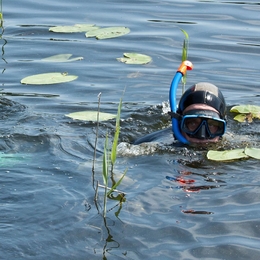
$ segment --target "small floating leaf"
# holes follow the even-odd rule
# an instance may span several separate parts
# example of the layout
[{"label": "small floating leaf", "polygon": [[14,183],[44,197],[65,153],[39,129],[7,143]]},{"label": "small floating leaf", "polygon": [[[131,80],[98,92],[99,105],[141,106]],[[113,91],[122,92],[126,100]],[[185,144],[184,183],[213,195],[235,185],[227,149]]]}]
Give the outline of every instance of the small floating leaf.
[{"label": "small floating leaf", "polygon": [[235,116],[234,119],[235,120],[239,122],[245,122],[247,117],[246,114],[239,114]]},{"label": "small floating leaf", "polygon": [[88,31],[85,35],[87,37],[97,37],[95,38],[99,40],[104,39],[113,38],[121,36],[129,33],[130,31],[130,29],[126,27],[108,27],[106,28],[102,28]]},{"label": "small floating leaf", "polygon": [[[97,121],[97,115],[98,111],[79,111],[81,112],[76,112],[64,115],[73,119],[74,119],[86,121]],[[116,117],[116,116],[117,115],[108,113],[100,112],[99,113],[99,121],[104,121],[112,119]]]},{"label": "small floating leaf", "polygon": [[42,61],[51,62],[69,62],[73,61],[82,60],[83,58],[84,57],[79,57],[71,58],[71,59],[69,58],[73,55],[71,54],[57,54],[59,55],[55,55],[42,59]]},{"label": "small floating leaf", "polygon": [[90,30],[96,29],[100,28],[92,24],[76,24],[72,26],[59,26],[51,27],[50,26],[49,31],[59,33],[73,33],[86,32]]},{"label": "small floating leaf", "polygon": [[212,150],[208,151],[207,156],[207,157],[209,160],[220,161],[228,161],[236,159],[248,158],[248,156],[244,153],[244,149],[233,149],[235,150],[218,151],[214,151]]},{"label": "small floating leaf", "polygon": [[246,146],[245,150],[245,154],[255,159],[259,159],[260,161],[260,149],[258,148],[247,148]]},{"label": "small floating leaf", "polygon": [[142,54],[136,53],[123,53],[124,57],[120,58],[117,58],[118,61],[128,64],[146,64],[152,61],[152,58],[150,56]]},{"label": "small floating leaf", "polygon": [[260,106],[252,105],[241,105],[239,106],[235,106],[230,109],[230,112],[239,113],[239,114],[234,117],[234,119],[240,122],[245,122],[246,120],[250,123],[252,122],[254,118],[260,119]]},{"label": "small floating leaf", "polygon": [[72,81],[78,78],[78,76],[72,75],[68,75],[68,73],[62,73],[58,72],[56,73],[48,73],[38,74],[26,77],[21,80],[21,82],[22,84],[37,85],[54,84],[68,82]]}]

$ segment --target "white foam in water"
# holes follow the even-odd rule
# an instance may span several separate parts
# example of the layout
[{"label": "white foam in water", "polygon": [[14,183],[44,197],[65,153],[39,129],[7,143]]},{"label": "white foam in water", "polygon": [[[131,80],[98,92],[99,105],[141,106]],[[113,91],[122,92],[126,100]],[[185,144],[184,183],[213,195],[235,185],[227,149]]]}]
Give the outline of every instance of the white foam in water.
[{"label": "white foam in water", "polygon": [[158,149],[159,145],[160,144],[156,142],[147,143],[143,143],[139,145],[136,145],[130,144],[126,142],[122,142],[118,145],[117,150],[118,154],[121,156],[135,156],[146,155],[154,153]]}]

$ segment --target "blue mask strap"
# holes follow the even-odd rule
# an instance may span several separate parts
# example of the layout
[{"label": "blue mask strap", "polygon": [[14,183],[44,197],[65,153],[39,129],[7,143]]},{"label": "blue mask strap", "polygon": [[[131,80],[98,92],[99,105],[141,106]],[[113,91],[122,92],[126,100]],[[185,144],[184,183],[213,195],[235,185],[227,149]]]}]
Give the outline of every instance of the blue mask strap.
[{"label": "blue mask strap", "polygon": [[[192,64],[191,62],[187,61],[183,61],[181,65],[177,71],[172,81],[170,88],[169,98],[171,110],[171,112],[176,113],[177,107],[176,101],[176,97],[178,85],[183,76],[184,75],[185,75],[187,70],[192,70],[193,65]],[[179,127],[179,123],[177,118],[172,117],[172,130],[176,138],[181,142],[185,144],[187,144],[189,143],[186,138],[182,135]]]}]

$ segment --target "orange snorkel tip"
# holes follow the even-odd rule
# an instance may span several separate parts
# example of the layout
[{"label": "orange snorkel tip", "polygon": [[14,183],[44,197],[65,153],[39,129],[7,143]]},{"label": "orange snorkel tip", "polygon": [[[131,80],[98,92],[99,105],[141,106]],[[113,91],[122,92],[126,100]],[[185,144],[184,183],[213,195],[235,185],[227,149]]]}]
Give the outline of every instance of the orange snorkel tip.
[{"label": "orange snorkel tip", "polygon": [[178,72],[182,73],[183,77],[185,75],[187,70],[191,70],[193,69],[193,65],[190,61],[186,60],[184,61],[183,61],[177,71]]}]

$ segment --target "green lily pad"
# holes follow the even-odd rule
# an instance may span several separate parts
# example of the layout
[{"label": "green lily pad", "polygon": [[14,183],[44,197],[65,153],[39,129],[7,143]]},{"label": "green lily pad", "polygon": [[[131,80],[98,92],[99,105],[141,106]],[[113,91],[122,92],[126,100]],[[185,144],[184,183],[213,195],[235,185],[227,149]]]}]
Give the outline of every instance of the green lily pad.
[{"label": "green lily pad", "polygon": [[59,26],[51,27],[50,26],[49,31],[59,33],[73,33],[86,32],[90,30],[96,29],[100,28],[92,24],[76,24],[72,26]]},{"label": "green lily pad", "polygon": [[235,116],[234,119],[235,120],[239,122],[241,122],[241,123],[246,121],[247,115],[245,114],[239,114]]},{"label": "green lily pad", "polygon": [[243,113],[260,113],[260,106],[252,105],[238,105],[240,106],[235,106],[231,108],[230,112]]},{"label": "green lily pad", "polygon": [[244,153],[245,149],[233,149],[235,150],[218,151],[214,151],[212,150],[208,151],[207,156],[207,157],[209,160],[218,161],[229,161],[237,159],[248,158],[248,157],[249,156]]},{"label": "green lily pad", "polygon": [[[87,121],[97,121],[97,119],[98,111],[79,111],[81,112],[76,112],[64,115],[68,117],[69,117],[73,119]],[[107,113],[101,112],[99,112],[99,121],[106,121],[114,118],[117,116],[114,114]]]},{"label": "green lily pad", "polygon": [[42,59],[42,61],[51,62],[70,62],[80,60],[84,59],[82,58],[84,57],[79,57],[71,58],[71,59],[69,58],[73,55],[71,54],[57,54],[59,55],[55,55]]},{"label": "green lily pad", "polygon": [[250,123],[252,122],[254,118],[260,119],[260,106],[252,105],[241,105],[239,106],[235,106],[230,109],[230,112],[239,113],[239,114],[234,117],[234,120],[236,120],[240,122],[244,122],[247,121]]},{"label": "green lily pad", "polygon": [[245,154],[255,159],[259,159],[260,161],[260,149],[258,148],[247,148],[246,146],[245,150]]},{"label": "green lily pad", "polygon": [[142,54],[136,53],[123,53],[124,57],[120,58],[117,58],[118,61],[128,64],[146,64],[152,61],[152,58],[150,56]]},{"label": "green lily pad", "polygon": [[58,72],[54,73],[48,73],[38,74],[26,77],[21,80],[21,84],[36,85],[55,84],[60,83],[69,82],[74,80],[78,78],[78,76],[72,75],[68,75],[68,73],[63,73]]},{"label": "green lily pad", "polygon": [[126,27],[109,27],[105,28],[102,28],[88,31],[85,35],[87,37],[96,37],[97,40],[112,38],[119,37],[123,35],[128,34],[130,31],[130,29]]}]

